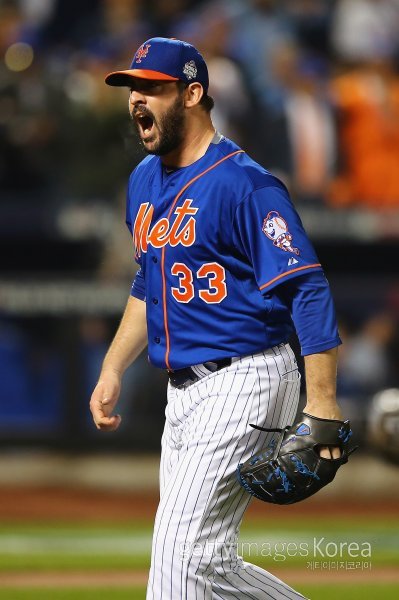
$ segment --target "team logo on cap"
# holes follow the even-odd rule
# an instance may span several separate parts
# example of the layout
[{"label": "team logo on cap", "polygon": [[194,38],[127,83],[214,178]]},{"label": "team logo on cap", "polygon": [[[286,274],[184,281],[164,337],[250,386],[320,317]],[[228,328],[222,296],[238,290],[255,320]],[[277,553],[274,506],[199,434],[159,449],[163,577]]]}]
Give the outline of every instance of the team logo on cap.
[{"label": "team logo on cap", "polygon": [[136,53],[135,60],[136,63],[141,63],[141,60],[147,56],[149,49],[151,46],[151,44],[143,44],[137,51]]},{"label": "team logo on cap", "polygon": [[284,218],[276,211],[270,211],[263,222],[262,230],[267,237],[272,240],[274,245],[283,251],[295,253],[297,255],[301,254],[300,253],[299,249],[292,246],[293,237],[288,230],[288,225]]},{"label": "team logo on cap", "polygon": [[194,61],[192,60],[191,60],[184,65],[183,72],[186,77],[190,80],[195,78],[197,74],[197,67]]}]

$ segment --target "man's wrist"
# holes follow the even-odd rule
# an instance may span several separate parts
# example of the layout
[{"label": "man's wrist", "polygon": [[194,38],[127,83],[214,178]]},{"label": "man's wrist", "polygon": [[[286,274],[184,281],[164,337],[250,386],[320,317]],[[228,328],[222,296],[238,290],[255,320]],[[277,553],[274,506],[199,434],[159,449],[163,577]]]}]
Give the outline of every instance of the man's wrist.
[{"label": "man's wrist", "polygon": [[122,378],[124,371],[121,367],[117,367],[106,363],[103,363],[102,370],[101,369],[100,379],[104,376],[109,373],[110,374],[115,375],[120,379]]},{"label": "man's wrist", "polygon": [[308,400],[303,410],[303,412],[307,413],[313,416],[329,419],[335,419],[342,420],[343,416],[340,408],[335,399],[327,400],[321,398],[318,400]]}]

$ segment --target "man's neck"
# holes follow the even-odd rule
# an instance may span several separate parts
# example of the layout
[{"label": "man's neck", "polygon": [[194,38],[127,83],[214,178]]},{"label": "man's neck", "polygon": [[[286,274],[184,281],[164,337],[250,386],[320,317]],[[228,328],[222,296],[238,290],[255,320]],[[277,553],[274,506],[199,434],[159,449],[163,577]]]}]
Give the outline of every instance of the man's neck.
[{"label": "man's neck", "polygon": [[206,152],[215,134],[215,130],[210,120],[204,128],[203,122],[201,127],[196,127],[191,130],[186,132],[183,142],[177,149],[161,157],[163,165],[168,168],[178,168],[188,166],[201,158]]}]

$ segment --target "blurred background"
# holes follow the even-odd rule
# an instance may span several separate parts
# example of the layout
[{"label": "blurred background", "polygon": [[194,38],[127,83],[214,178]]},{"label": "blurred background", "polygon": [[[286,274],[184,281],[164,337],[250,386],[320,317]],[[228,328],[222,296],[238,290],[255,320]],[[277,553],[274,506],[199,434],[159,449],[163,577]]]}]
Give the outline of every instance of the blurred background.
[{"label": "blurred background", "polygon": [[146,38],[156,35],[184,38],[201,48],[209,65],[212,94],[217,104],[213,114],[216,127],[246,149],[248,153],[285,181],[323,264],[335,296],[342,338],[339,395],[347,414],[363,428],[371,397],[382,388],[399,386],[399,71],[399,3],[395,0],[290,0],[174,1],[108,0],[0,0],[0,314],[0,431],[3,442],[70,447],[123,446],[130,449],[158,450],[165,398],[165,376],[147,365],[146,356],[126,376],[121,412],[126,416],[123,427],[110,439],[93,431],[87,401],[98,376],[101,361],[123,310],[135,270],[131,241],[124,222],[126,184],[130,172],[143,156],[134,139],[128,116],[126,90],[106,87],[103,74],[129,66],[135,50]]},{"label": "blurred background", "polygon": [[[124,418],[120,431],[110,435],[99,434],[92,424],[87,404],[108,345],[117,326],[135,271],[132,242],[124,222],[126,186],[129,173],[144,155],[135,143],[127,109],[127,90],[105,86],[105,73],[129,66],[136,48],[146,39],[156,35],[183,38],[200,48],[209,66],[215,126],[286,183],[327,274],[335,298],[342,340],[338,386],[339,399],[345,414],[352,419],[360,449],[353,463],[371,465],[367,493],[378,492],[392,499],[399,487],[398,470],[381,460],[374,464],[369,456],[369,432],[384,456],[398,461],[399,354],[399,0],[0,0],[0,447],[0,482],[10,491],[3,515],[12,519],[14,498],[23,485],[134,489],[138,480],[155,497],[157,464],[166,398],[165,374],[150,367],[145,355],[128,371],[119,408]],[[146,465],[147,483],[140,471],[140,465]],[[348,465],[348,481],[355,475]]]}]

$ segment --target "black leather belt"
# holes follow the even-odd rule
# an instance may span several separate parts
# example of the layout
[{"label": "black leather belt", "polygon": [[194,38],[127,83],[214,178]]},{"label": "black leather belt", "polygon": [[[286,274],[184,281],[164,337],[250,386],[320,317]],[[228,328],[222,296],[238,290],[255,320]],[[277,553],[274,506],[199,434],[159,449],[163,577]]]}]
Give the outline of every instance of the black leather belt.
[{"label": "black leather belt", "polygon": [[[199,380],[203,377],[219,370],[225,367],[230,366],[232,362],[232,358],[226,358],[215,361],[209,361],[196,366],[195,368],[198,369],[198,374],[192,367],[188,367],[173,371],[169,370],[168,372],[169,380],[174,387],[180,388],[189,383],[193,383]],[[208,373],[202,373],[205,369]]]}]

